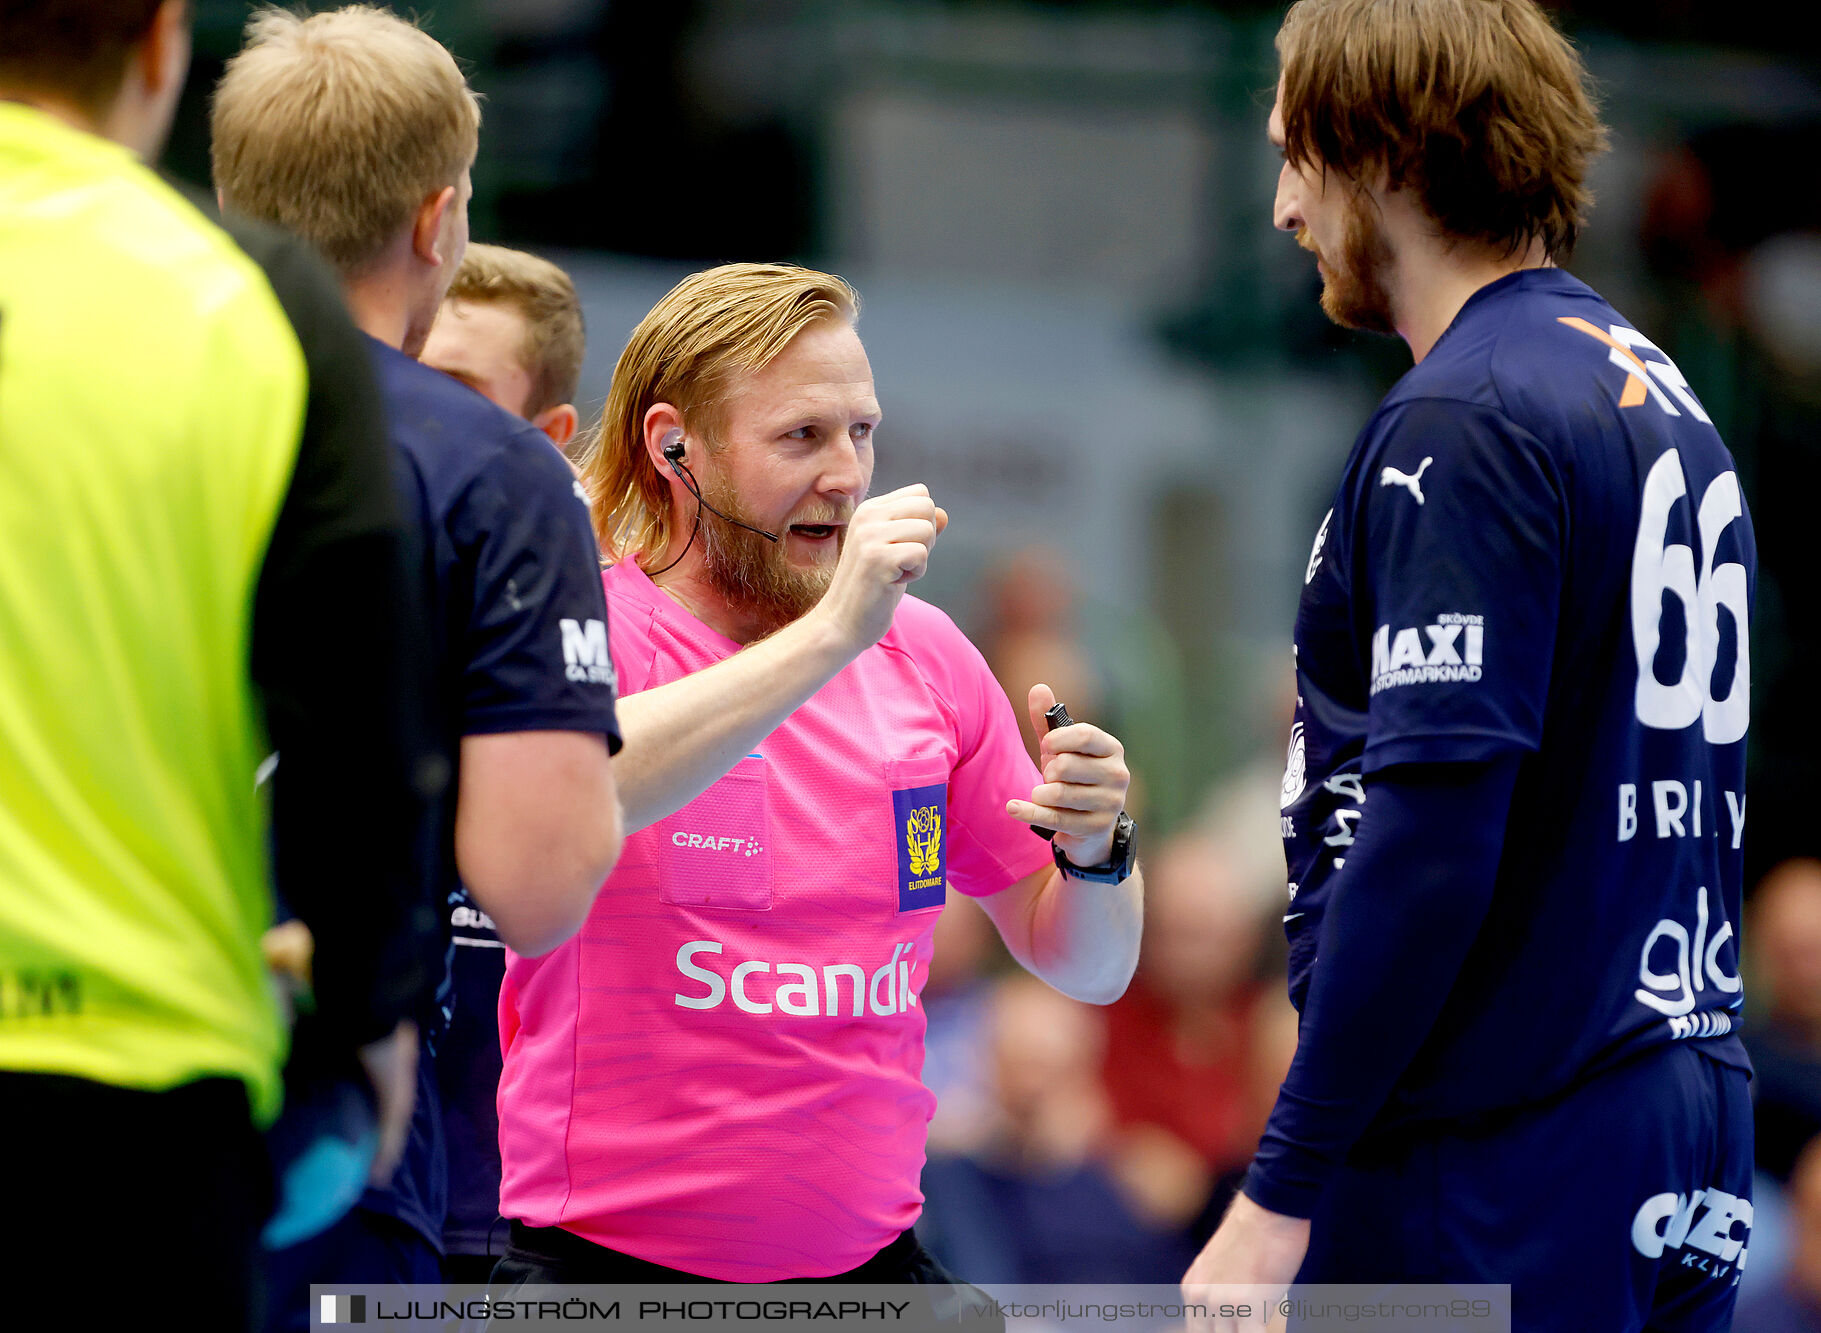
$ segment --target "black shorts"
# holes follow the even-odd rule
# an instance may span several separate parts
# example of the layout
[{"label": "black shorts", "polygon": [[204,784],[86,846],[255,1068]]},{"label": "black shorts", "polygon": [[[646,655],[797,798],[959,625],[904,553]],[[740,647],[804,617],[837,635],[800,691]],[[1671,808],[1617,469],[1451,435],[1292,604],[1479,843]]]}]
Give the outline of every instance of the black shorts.
[{"label": "black shorts", "polygon": [[[712,1279],[655,1264],[595,1244],[559,1228],[533,1228],[513,1220],[507,1252],[495,1268],[489,1294],[507,1298],[530,1284],[722,1284]],[[924,1294],[927,1298],[900,1326],[910,1329],[966,1330],[970,1333],[1004,1333],[1005,1320],[991,1312],[991,1299],[984,1291],[956,1279],[926,1249],[912,1230],[907,1230],[856,1269],[826,1277],[783,1280],[794,1283],[873,1285],[902,1284],[938,1289]]]},{"label": "black shorts", "polygon": [[1514,1111],[1472,1128],[1433,1128],[1355,1153],[1322,1194],[1299,1283],[1456,1282],[1512,1285],[1513,1333],[1529,1330],[1678,1333],[1728,1329],[1750,1232],[1753,1135],[1746,1073],[1703,1056],[1696,1045],[1658,1049],[1613,1068],[1546,1104]]}]

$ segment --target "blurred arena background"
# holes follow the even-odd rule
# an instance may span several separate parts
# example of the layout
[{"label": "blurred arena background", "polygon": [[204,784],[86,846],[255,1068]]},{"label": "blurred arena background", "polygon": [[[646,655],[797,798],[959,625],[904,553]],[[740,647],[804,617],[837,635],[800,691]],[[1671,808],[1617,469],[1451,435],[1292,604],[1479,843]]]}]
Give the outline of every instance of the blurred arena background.
[{"label": "blurred arena background", "polygon": [[[1355,430],[1408,361],[1402,343],[1338,331],[1319,313],[1314,265],[1269,223],[1278,159],[1265,139],[1279,4],[989,3],[928,0],[440,0],[421,21],[466,62],[486,102],[472,235],[545,253],[570,269],[583,296],[591,341],[580,406],[596,413],[629,328],[685,272],[729,260],[791,258],[847,275],[867,302],[861,325],[885,409],[876,490],[924,480],[955,520],[920,591],[958,617],[1016,698],[1037,678],[1128,743],[1152,896],[1144,959],[1135,991],[1109,1011],[1087,1011],[1026,980],[1002,978],[977,908],[946,912],[930,989],[929,1082],[943,1095],[927,1177],[931,1239],[976,1281],[1176,1280],[1248,1158],[1295,1039],[1277,970],[1283,872],[1275,804],[1289,709],[1291,623],[1309,547]],[[1572,266],[1676,358],[1737,457],[1757,524],[1763,572],[1754,619],[1754,769],[1747,853],[1759,891],[1747,940],[1763,1178],[1738,1328],[1783,1328],[1759,1309],[1797,1293],[1821,1321],[1821,1150],[1803,1151],[1821,1125],[1821,862],[1821,814],[1814,810],[1817,596],[1811,516],[1821,470],[1821,53],[1755,7],[1696,0],[1555,5],[1598,77],[1615,145],[1596,170],[1594,219]],[[251,7],[241,0],[197,0],[197,62],[166,166],[206,184],[206,99]]]}]

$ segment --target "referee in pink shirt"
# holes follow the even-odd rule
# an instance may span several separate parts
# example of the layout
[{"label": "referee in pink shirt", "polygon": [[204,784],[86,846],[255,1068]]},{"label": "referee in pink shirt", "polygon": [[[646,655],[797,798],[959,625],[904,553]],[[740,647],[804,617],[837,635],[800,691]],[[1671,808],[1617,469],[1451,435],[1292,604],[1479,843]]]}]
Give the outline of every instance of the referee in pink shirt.
[{"label": "referee in pink shirt", "polygon": [[[977,897],[1022,965],[1072,997],[1103,1004],[1121,995],[1136,963],[1142,911],[1122,745],[1101,729],[1077,722],[1045,733],[1041,775],[1023,750],[1012,708],[975,649],[942,611],[906,595],[948,519],[919,484],[867,500],[881,411],[855,323],[859,298],[841,278],[789,266],[736,264],[692,276],[667,295],[635,330],[617,368],[601,429],[581,465],[597,532],[613,564],[604,574],[625,747],[614,763],[629,837],[580,934],[543,958],[510,957],[500,1003],[502,1212],[513,1224],[495,1282],[950,1281],[913,1234],[932,1096],[920,1083],[925,1021],[919,1000],[947,887]],[[1039,684],[1028,698],[1040,734],[1054,695]],[[600,645],[573,644],[578,662]]]}]

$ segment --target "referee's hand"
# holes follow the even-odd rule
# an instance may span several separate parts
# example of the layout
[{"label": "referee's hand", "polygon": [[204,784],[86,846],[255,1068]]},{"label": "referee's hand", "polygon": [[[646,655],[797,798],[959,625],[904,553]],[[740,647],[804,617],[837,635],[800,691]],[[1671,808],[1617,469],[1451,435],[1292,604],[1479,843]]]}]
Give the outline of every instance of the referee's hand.
[{"label": "referee's hand", "polygon": [[1007,812],[1021,822],[1055,830],[1054,844],[1078,866],[1097,866],[1109,860],[1117,816],[1124,809],[1131,776],[1125,762],[1122,742],[1101,728],[1082,722],[1048,731],[1044,714],[1058,701],[1047,683],[1032,686],[1027,700],[1033,727],[1041,742],[1039,765],[1044,782],[1032,790],[1029,801],[1008,801]]},{"label": "referee's hand", "polygon": [[856,654],[880,640],[886,632],[907,586],[925,573],[931,548],[948,523],[947,513],[935,504],[924,484],[915,484],[866,500],[853,510],[833,578],[815,613],[828,617]]}]

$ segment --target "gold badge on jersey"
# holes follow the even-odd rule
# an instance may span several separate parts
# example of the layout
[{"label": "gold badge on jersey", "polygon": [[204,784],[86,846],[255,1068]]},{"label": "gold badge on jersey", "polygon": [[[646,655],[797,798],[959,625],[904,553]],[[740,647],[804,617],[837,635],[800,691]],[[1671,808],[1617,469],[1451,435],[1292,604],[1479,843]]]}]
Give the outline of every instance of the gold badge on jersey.
[{"label": "gold badge on jersey", "polygon": [[906,821],[906,839],[912,877],[921,878],[939,875],[941,864],[942,822],[940,811],[933,805],[913,809]]},{"label": "gold badge on jersey", "polygon": [[941,906],[946,894],[946,872],[944,843],[947,785],[934,784],[892,792],[897,839],[899,908],[901,912]]}]

